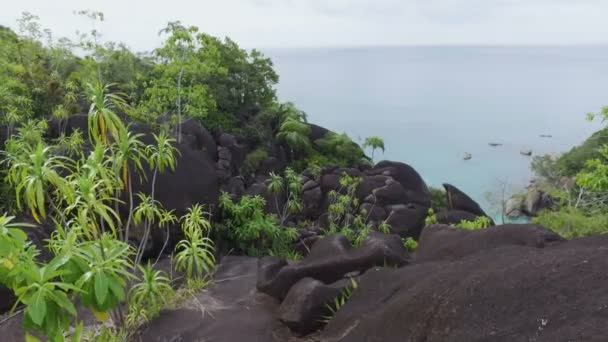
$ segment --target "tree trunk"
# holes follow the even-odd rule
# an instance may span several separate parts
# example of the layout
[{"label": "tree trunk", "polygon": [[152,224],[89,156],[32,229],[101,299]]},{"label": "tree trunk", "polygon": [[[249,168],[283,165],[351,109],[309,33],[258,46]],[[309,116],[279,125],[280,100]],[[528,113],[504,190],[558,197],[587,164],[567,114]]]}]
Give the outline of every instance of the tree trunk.
[{"label": "tree trunk", "polygon": [[169,228],[167,225],[166,231],[166,235],[165,240],[163,246],[160,251],[158,255],[156,261],[155,259],[154,265],[156,265],[159,261],[162,255],[168,244],[169,240],[170,232],[169,233]]},{"label": "tree trunk", "polygon": [[178,96],[177,100],[178,114],[178,120],[177,127],[178,125],[177,138],[177,142],[181,144],[181,135],[182,131],[181,126],[182,119],[181,106],[181,83],[183,72],[183,66],[180,70],[178,77]]},{"label": "tree trunk", "polygon": [[153,202],[155,198],[155,185],[158,171],[158,167],[156,167],[153,173],[153,176],[151,186],[151,198]]},{"label": "tree trunk", "polygon": [[131,174],[129,171],[127,181],[128,181],[128,185],[129,207],[129,211],[127,221],[125,226],[125,230],[124,243],[128,243],[130,227],[133,211],[133,200],[132,185],[132,181]]},{"label": "tree trunk", "polygon": [[[143,238],[140,243],[137,254],[136,255],[135,264],[139,264],[143,256],[144,251],[146,246],[149,235],[151,229],[149,220],[146,219],[145,222],[144,234]],[[155,184],[158,171],[158,167],[155,167],[151,184],[151,196],[152,202],[154,202],[155,190]]]}]

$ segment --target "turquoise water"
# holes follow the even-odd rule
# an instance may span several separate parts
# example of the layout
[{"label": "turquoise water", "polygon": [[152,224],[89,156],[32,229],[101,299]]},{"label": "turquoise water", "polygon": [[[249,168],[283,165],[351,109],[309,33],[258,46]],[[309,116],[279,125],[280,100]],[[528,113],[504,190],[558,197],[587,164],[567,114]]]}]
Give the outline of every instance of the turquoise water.
[{"label": "turquoise water", "polygon": [[[290,49],[265,51],[273,60],[280,77],[278,92],[281,100],[293,102],[307,113],[310,121],[338,132],[345,132],[356,140],[375,135],[384,137],[386,148],[384,155],[377,155],[376,160],[387,159],[403,161],[415,167],[428,184],[437,186],[444,182],[455,184],[491,211],[486,192],[499,192],[500,183],[507,183],[510,192],[521,190],[531,178],[530,157],[520,156],[521,149],[531,149],[534,154],[562,152],[581,142],[599,127],[599,123],[590,123],[585,120],[585,114],[608,104],[608,47],[398,47],[392,48],[310,49]],[[464,152],[472,153],[472,160],[463,161]],[[502,147],[489,147],[490,142],[503,143]],[[540,138],[540,134],[551,134],[553,138]]]}]

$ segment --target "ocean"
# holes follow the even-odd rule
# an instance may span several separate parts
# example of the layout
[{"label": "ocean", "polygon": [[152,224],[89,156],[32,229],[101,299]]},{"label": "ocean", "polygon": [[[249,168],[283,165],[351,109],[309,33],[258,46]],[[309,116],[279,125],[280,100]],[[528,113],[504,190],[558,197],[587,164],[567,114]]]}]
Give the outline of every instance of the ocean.
[{"label": "ocean", "polygon": [[[415,168],[430,186],[440,186],[445,182],[453,184],[481,203],[487,211],[496,212],[490,198],[498,198],[504,183],[509,193],[521,191],[533,176],[530,167],[531,158],[520,154],[520,150],[529,149],[534,155],[563,152],[580,143],[601,126],[600,122],[592,123],[585,120],[587,113],[597,111],[608,102],[608,47],[586,47],[422,47],[279,49],[264,51],[273,60],[280,79],[278,90],[279,100],[293,102],[308,114],[309,121],[340,133],[345,132],[358,143],[370,135],[384,138],[386,149],[384,154],[376,152],[375,160],[387,159],[405,162]],[[471,154],[471,160],[462,160],[466,152]],[[489,143],[504,144],[492,148]]]}]

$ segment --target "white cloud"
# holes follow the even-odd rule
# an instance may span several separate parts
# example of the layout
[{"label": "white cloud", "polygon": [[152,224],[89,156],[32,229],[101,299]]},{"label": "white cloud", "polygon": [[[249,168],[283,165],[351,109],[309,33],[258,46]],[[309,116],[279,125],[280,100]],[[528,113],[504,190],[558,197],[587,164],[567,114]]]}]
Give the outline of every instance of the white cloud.
[{"label": "white cloud", "polygon": [[221,36],[228,35],[246,47],[375,45],[436,44],[608,44],[608,22],[604,17],[608,10],[608,1],[604,0],[218,0],[177,0],[167,1],[147,0],[21,0],[4,3],[0,15],[0,24],[13,26],[23,10],[40,15],[42,23],[60,35],[70,35],[77,29],[87,29],[87,22],[73,15],[71,11],[85,8],[104,11],[107,21],[100,28],[107,39],[123,41],[138,50],[148,50],[158,45],[159,39],[156,34],[168,21],[178,19],[187,24],[197,25],[204,31]]}]

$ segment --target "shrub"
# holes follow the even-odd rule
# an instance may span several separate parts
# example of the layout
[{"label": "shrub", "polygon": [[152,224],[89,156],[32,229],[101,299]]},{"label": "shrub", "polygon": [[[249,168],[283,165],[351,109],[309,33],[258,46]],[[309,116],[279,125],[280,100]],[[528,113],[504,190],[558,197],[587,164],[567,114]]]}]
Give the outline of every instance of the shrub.
[{"label": "shrub", "polygon": [[467,230],[478,230],[487,228],[491,226],[491,220],[487,217],[483,216],[479,216],[481,217],[478,217],[473,221],[462,220],[457,226],[458,227]]},{"label": "shrub", "polygon": [[176,265],[178,270],[185,271],[189,279],[198,278],[211,273],[215,267],[214,243],[208,236],[211,229],[211,225],[206,217],[208,213],[204,212],[203,208],[200,204],[196,204],[188,209],[188,213],[181,218],[181,226],[185,239],[179,242],[176,247],[177,252],[176,257]]},{"label": "shrub", "polygon": [[326,308],[329,313],[328,315],[324,316],[322,321],[327,324],[336,314],[348,301],[351,297],[353,293],[358,287],[358,283],[354,278],[350,278],[351,283],[343,289],[339,295],[330,303],[326,304]]},{"label": "shrub", "polygon": [[564,176],[574,176],[583,169],[587,160],[600,157],[599,147],[608,144],[608,128],[603,128],[595,133],[582,144],[573,148],[568,152],[564,153],[556,162],[556,167],[560,174]]},{"label": "shrub", "polygon": [[412,238],[413,237],[409,237],[406,239],[402,239],[405,247],[408,251],[412,252],[416,250],[418,245],[417,241]]},{"label": "shrub", "polygon": [[347,174],[343,173],[340,179],[340,189],[337,191],[333,190],[329,192],[329,202],[328,212],[329,226],[328,235],[341,234],[345,236],[356,246],[360,245],[362,241],[366,238],[370,230],[370,226],[363,217],[362,213],[356,214],[360,204],[358,199],[355,195],[357,189],[362,180],[360,177],[354,177]]},{"label": "shrub", "polygon": [[541,225],[553,231],[566,239],[570,239],[583,237],[598,234],[603,234],[608,233],[608,214],[600,213],[590,215],[581,210],[574,207],[565,207],[558,211],[542,211],[538,216],[533,219],[533,223]]},{"label": "shrub", "polygon": [[343,166],[356,164],[366,157],[360,147],[345,134],[338,134],[330,132],[314,143],[319,146],[319,151],[328,159],[332,161],[336,161],[338,166]]},{"label": "shrub", "polygon": [[220,208],[224,219],[223,226],[229,240],[233,242],[239,249],[247,254],[254,256],[269,255],[269,254],[287,258],[295,256],[290,245],[297,239],[297,232],[295,228],[291,228],[281,227],[275,215],[269,215],[264,212],[266,202],[261,196],[243,196],[238,202],[234,202],[225,191],[220,197]]},{"label": "shrub", "polygon": [[538,176],[547,181],[551,183],[556,183],[559,179],[560,175],[560,171],[557,164],[557,160],[550,155],[543,155],[541,156],[534,156],[531,162],[531,168],[534,173]]},{"label": "shrub", "polygon": [[425,226],[428,226],[433,225],[438,223],[438,221],[434,211],[433,208],[429,208],[428,213],[427,211],[427,216],[425,219]]},{"label": "shrub", "polygon": [[[279,214],[279,222],[280,226],[284,226],[285,222],[289,219],[290,215],[294,215],[302,211],[302,206],[301,196],[302,188],[302,177],[291,168],[287,168],[284,173],[284,177],[271,172],[268,181],[268,190],[275,195],[275,208]],[[279,204],[279,196],[284,195],[286,201],[282,207]]]},{"label": "shrub", "polygon": [[444,190],[440,188],[433,187],[429,187],[429,190],[431,198],[431,207],[435,213],[443,210],[447,210],[448,207],[447,196]]},{"label": "shrub", "polygon": [[129,311],[133,313],[147,321],[157,316],[168,300],[174,293],[170,281],[163,271],[153,269],[152,264],[149,262],[145,267],[137,265],[142,276],[142,281],[138,283],[131,288],[130,297],[131,301]]}]

